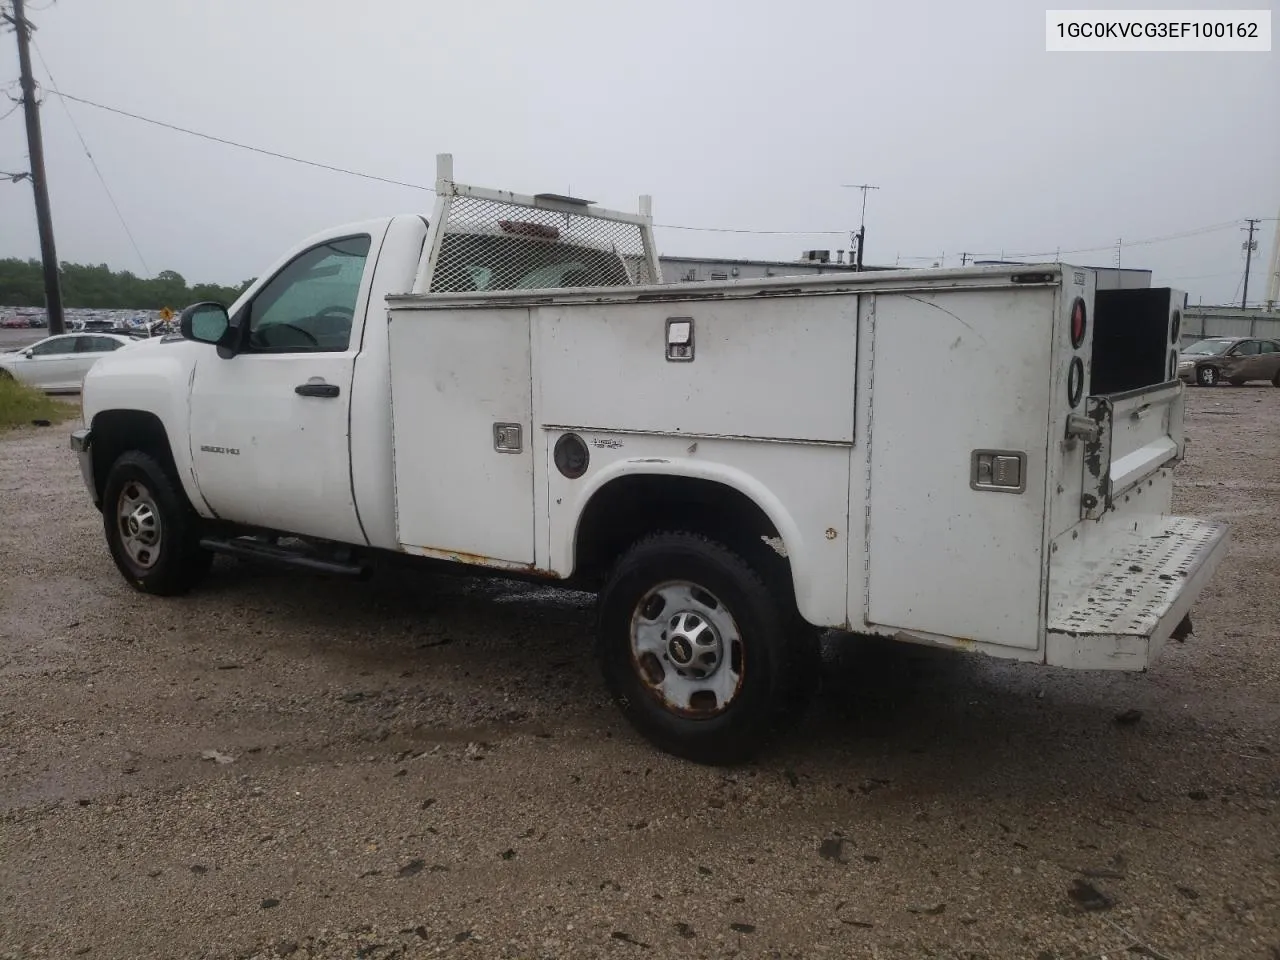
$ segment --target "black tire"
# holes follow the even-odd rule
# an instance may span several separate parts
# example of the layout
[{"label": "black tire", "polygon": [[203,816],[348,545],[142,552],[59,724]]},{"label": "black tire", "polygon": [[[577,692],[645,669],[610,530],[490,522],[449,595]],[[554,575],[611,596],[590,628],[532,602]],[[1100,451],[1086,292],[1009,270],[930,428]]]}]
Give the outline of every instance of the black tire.
[{"label": "black tire", "polygon": [[1280,388],[1280,370],[1277,370],[1276,374],[1272,378],[1271,382],[1273,386]]},{"label": "black tire", "polygon": [[[796,632],[789,607],[741,555],[714,540],[690,533],[663,532],[639,541],[619,559],[599,596],[597,650],[606,687],[630,724],[659,749],[694,762],[717,765],[743,763],[757,753],[775,730],[800,714],[820,662],[817,632],[811,628]],[[722,625],[731,621],[737,639],[720,645],[719,670],[727,670],[725,682],[736,682],[735,691],[722,702],[716,693],[698,709],[682,709],[664,700],[653,680],[662,675],[661,686],[671,682],[680,651],[668,646],[680,609],[655,606],[649,620],[661,634],[663,655],[633,653],[633,619],[642,617],[641,603],[660,605],[660,600],[646,598],[656,589],[670,590],[674,580],[694,586],[695,603],[713,602],[691,610],[711,609]],[[719,638],[718,625],[709,621],[714,638]]]},{"label": "black tire", "polygon": [[1196,370],[1196,382],[1203,387],[1210,387],[1217,386],[1220,380],[1219,370],[1211,366],[1202,366]]},{"label": "black tire", "polygon": [[[121,455],[110,468],[104,488],[102,512],[106,537],[113,560],[126,580],[140,592],[173,597],[187,592],[208,574],[213,558],[211,553],[199,547],[199,518],[174,480],[152,456],[138,451],[130,451]],[[149,526],[141,522],[134,527],[135,535],[130,534],[130,518],[121,516],[122,505],[130,501],[147,508],[155,522]],[[147,550],[138,531],[145,533],[144,527],[157,531],[155,550]]]}]

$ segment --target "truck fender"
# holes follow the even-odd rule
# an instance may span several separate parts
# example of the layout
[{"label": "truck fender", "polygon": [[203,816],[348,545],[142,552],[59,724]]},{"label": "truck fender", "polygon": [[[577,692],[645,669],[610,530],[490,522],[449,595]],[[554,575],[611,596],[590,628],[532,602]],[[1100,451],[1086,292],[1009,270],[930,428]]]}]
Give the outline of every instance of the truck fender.
[{"label": "truck fender", "polygon": [[769,545],[789,561],[796,602],[802,614],[809,608],[807,587],[811,560],[805,548],[805,539],[793,517],[776,495],[757,478],[739,468],[717,462],[679,457],[675,458],[640,458],[619,460],[601,467],[580,489],[571,507],[573,520],[569,535],[559,538],[552,536],[552,569],[569,571],[574,568],[576,547],[581,530],[582,519],[593,499],[610,484],[624,477],[643,476],[664,476],[702,480],[722,485],[742,494],[765,515],[778,533],[782,543]]}]

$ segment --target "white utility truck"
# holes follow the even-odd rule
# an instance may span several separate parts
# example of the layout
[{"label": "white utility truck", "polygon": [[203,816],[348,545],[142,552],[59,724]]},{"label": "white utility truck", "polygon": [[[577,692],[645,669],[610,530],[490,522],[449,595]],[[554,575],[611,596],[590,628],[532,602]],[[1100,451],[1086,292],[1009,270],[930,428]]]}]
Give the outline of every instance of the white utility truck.
[{"label": "white utility truck", "polygon": [[702,762],[739,762],[803,702],[817,671],[817,635],[826,627],[1070,668],[1145,670],[1169,637],[1190,631],[1189,611],[1227,546],[1224,524],[1170,515],[1172,472],[1183,453],[1183,387],[1176,374],[1183,294],[1169,289],[1100,289],[1095,270],[1058,264],[876,272],[718,282],[661,283],[648,199],[631,215],[559,195],[526,196],[456,184],[448,155],[441,156],[433,218],[405,215],[348,225],[305,240],[269,268],[229,307],[201,302],[183,311],[180,334],[137,344],[99,360],[83,384],[84,427],[71,437],[117,567],[138,590],[170,596],[194,587],[216,553],[278,561],[331,574],[361,574],[382,556],[408,555],[581,586],[599,592],[598,651],[607,688],[633,724],[660,748]]}]

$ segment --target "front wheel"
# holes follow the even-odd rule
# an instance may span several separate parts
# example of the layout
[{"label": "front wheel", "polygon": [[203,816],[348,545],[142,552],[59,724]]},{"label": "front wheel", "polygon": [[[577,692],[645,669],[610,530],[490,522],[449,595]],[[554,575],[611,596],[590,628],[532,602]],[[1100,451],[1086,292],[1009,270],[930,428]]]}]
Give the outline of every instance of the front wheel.
[{"label": "front wheel", "polygon": [[687,533],[661,533],[640,541],[621,558],[600,595],[597,645],[606,686],[628,720],[644,736],[662,750],[699,763],[728,764],[744,762],[758,751],[782,717],[795,708],[796,672],[809,662],[789,642],[790,618],[764,580],[739,554],[710,539]]},{"label": "front wheel", "polygon": [[1205,366],[1198,369],[1196,373],[1197,383],[1203,387],[1209,387],[1216,386],[1219,382],[1219,373],[1216,368],[1209,366]]},{"label": "front wheel", "polygon": [[114,562],[131,585],[143,592],[160,595],[178,595],[186,592],[198,583],[210,569],[213,554],[199,547],[198,519],[176,484],[153,457],[137,451],[130,451],[120,456],[111,467],[105,485],[102,510],[106,537]]}]

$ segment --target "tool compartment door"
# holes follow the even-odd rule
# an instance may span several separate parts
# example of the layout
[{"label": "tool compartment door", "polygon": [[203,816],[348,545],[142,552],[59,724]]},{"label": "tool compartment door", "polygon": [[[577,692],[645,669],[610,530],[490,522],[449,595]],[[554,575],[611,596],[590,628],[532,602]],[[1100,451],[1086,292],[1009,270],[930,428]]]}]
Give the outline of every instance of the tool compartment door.
[{"label": "tool compartment door", "polygon": [[531,566],[534,561],[532,420],[529,319],[528,309],[405,309],[392,309],[388,319],[398,540],[405,549],[434,556],[506,566]]},{"label": "tool compartment door", "polygon": [[[874,372],[870,399],[872,423],[868,465],[869,474],[867,619],[871,625],[1036,650],[1042,626],[1041,601],[1048,381],[1055,292],[1050,286],[1018,289],[943,291],[877,295],[871,337]],[[975,477],[974,458],[982,455],[1021,458],[1018,478],[1010,476],[1010,460],[999,460],[998,476]],[[1022,490],[982,488],[983,479],[1016,484]]]}]

